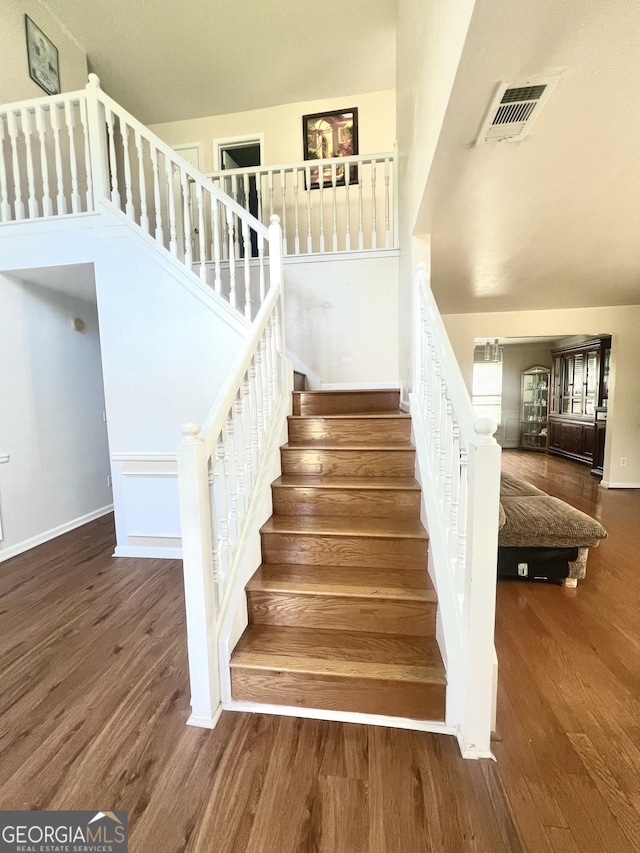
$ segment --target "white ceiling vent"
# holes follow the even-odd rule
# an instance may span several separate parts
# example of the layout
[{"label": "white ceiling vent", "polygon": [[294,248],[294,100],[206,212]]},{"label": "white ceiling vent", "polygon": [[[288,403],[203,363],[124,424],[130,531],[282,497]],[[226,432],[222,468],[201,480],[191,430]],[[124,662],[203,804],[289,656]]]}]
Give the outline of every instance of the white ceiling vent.
[{"label": "white ceiling vent", "polygon": [[523,139],[527,134],[534,120],[538,115],[558,80],[559,76],[534,78],[506,83],[500,83],[488,110],[475,145],[506,140],[513,141]]}]

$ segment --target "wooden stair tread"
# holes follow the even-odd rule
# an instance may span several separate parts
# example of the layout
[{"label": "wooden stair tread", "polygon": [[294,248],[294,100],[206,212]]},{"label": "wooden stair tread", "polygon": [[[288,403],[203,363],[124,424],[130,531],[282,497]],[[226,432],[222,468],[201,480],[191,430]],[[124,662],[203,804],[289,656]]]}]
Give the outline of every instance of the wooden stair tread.
[{"label": "wooden stair tread", "polygon": [[365,477],[330,475],[301,475],[283,474],[272,483],[272,487],[279,488],[308,488],[341,489],[382,490],[397,490],[420,491],[420,485],[414,477]]},{"label": "wooden stair tread", "polygon": [[419,570],[393,570],[381,568],[275,564],[262,564],[246,586],[248,591],[260,591],[283,592],[307,596],[312,595],[374,599],[391,599],[407,601],[437,602],[437,597],[427,573]]},{"label": "wooden stair tread", "polygon": [[309,396],[321,396],[326,397],[330,396],[343,397],[358,395],[373,395],[378,394],[382,395],[391,394],[399,394],[398,389],[390,388],[365,389],[362,388],[358,389],[326,390],[307,390],[293,393],[302,394]]},{"label": "wooden stair tread", "polygon": [[323,439],[315,440],[307,440],[299,442],[293,442],[289,441],[285,444],[280,446],[282,450],[303,450],[354,451],[415,451],[414,445],[407,441],[391,441],[383,443],[367,444],[360,441],[356,442],[344,442],[338,443]]},{"label": "wooden stair tread", "polygon": [[296,422],[314,420],[328,420],[332,421],[347,420],[365,420],[376,419],[385,421],[398,419],[401,420],[411,420],[410,414],[399,409],[379,412],[355,412],[351,413],[345,412],[330,414],[306,415],[289,415],[287,420]]},{"label": "wooden stair tread", "polygon": [[232,654],[231,668],[266,669],[349,678],[360,678],[418,682],[445,685],[446,679],[437,644],[434,637],[414,637],[321,629],[294,628],[268,625],[249,625]]},{"label": "wooden stair tread", "polygon": [[417,519],[404,520],[370,517],[356,518],[305,516],[286,516],[274,515],[261,527],[261,533],[281,533],[302,535],[351,536],[361,536],[383,538],[395,538],[428,539],[428,535],[421,522]]}]

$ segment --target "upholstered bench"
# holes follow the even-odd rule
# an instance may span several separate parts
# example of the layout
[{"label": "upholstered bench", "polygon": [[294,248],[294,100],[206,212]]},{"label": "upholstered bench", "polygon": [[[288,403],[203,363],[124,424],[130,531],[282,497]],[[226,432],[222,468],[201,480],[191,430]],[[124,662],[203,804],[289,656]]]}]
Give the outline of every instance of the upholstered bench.
[{"label": "upholstered bench", "polygon": [[498,540],[499,550],[499,568],[516,559],[528,577],[547,577],[545,566],[555,566],[550,576],[562,579],[565,586],[576,586],[578,580],[585,576],[589,547],[596,547],[601,539],[607,537],[607,532],[599,522],[563,501],[549,495],[527,482],[503,473],[501,479],[500,527]]}]

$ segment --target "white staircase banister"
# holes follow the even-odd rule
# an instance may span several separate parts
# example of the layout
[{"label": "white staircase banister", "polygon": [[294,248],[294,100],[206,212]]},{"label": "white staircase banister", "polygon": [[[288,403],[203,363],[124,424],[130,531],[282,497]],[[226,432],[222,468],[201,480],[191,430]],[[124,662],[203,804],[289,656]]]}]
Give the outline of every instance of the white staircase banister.
[{"label": "white staircase banister", "polygon": [[244,342],[230,369],[226,379],[204,421],[198,435],[205,443],[206,450],[210,453],[223,426],[227,413],[231,407],[237,393],[239,380],[247,372],[255,350],[256,343],[261,337],[281,296],[279,289],[274,287],[268,293],[252,325],[250,334]]},{"label": "white staircase banister", "polygon": [[475,419],[470,397],[466,388],[465,382],[441,316],[431,290],[425,264],[421,263],[417,267],[417,284],[423,298],[423,307],[429,318],[429,331],[433,338],[441,359],[446,365],[449,378],[447,389],[462,433],[471,440],[475,433],[474,427]]},{"label": "white staircase banister", "polygon": [[88,97],[95,96],[106,107],[121,119],[124,119],[129,127],[137,132],[168,160],[178,165],[182,171],[196,184],[203,186],[212,196],[221,202],[241,220],[248,222],[251,228],[264,237],[268,237],[268,228],[251,215],[248,211],[219,189],[212,181],[181,157],[177,152],[164,142],[102,90],[99,85],[87,86]]},{"label": "white staircase banister", "polygon": [[416,446],[421,480],[425,486],[425,509],[430,539],[431,568],[438,595],[448,682],[447,703],[447,723],[456,727],[463,756],[477,758],[490,756],[490,740],[495,684],[495,660],[494,633],[500,468],[500,448],[493,435],[497,426],[491,419],[475,419],[469,395],[429,284],[425,265],[420,265],[416,271],[415,306],[414,372],[411,410],[415,417]]}]

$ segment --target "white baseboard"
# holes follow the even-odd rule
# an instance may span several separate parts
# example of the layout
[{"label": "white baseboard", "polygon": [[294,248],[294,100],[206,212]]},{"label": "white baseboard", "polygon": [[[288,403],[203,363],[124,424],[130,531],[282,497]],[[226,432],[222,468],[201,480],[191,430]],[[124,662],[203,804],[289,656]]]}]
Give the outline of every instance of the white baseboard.
[{"label": "white baseboard", "polygon": [[195,727],[214,729],[218,722],[223,710],[222,705],[219,705],[212,718],[191,714],[187,721],[187,725]]},{"label": "white baseboard", "polygon": [[466,759],[490,759],[496,762],[496,758],[490,750],[481,750],[467,744],[460,730],[457,730],[456,735],[462,757]]},{"label": "white baseboard", "polygon": [[640,489],[640,483],[620,483],[616,482],[602,481],[600,484],[603,488],[608,489]]},{"label": "white baseboard", "polygon": [[165,548],[154,546],[117,546],[112,556],[115,557],[138,558],[182,559],[182,549],[174,547]]},{"label": "white baseboard", "polygon": [[113,511],[113,504],[106,506],[65,523],[14,545],[4,549],[0,549],[0,563],[27,551],[44,543],[84,525]]},{"label": "white baseboard", "polygon": [[456,729],[440,721],[418,720],[381,715],[333,710],[306,708],[295,706],[278,705],[240,701],[222,702],[223,710],[251,713],[267,714],[369,725],[428,732],[451,735],[456,735]]}]

